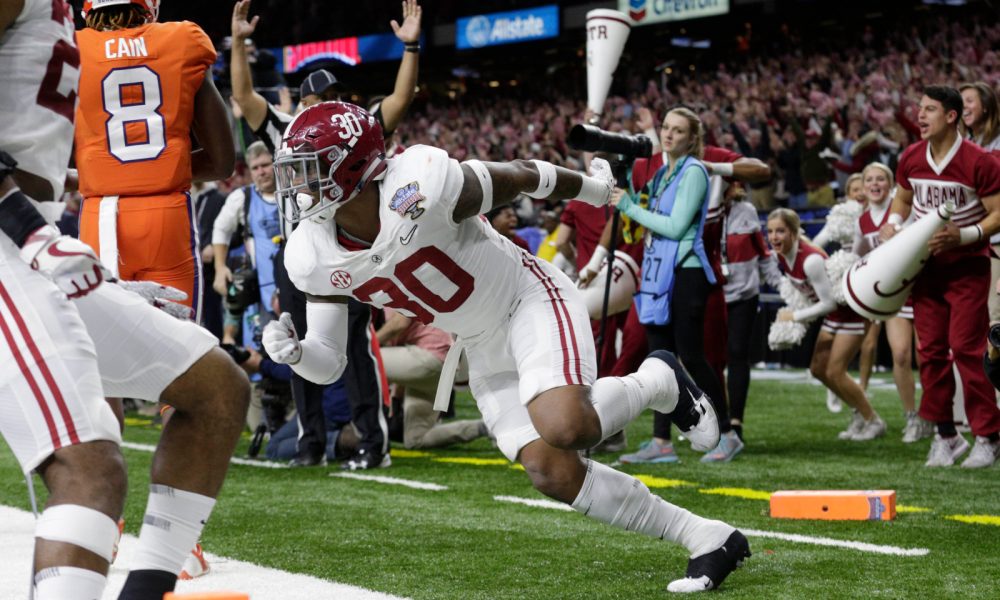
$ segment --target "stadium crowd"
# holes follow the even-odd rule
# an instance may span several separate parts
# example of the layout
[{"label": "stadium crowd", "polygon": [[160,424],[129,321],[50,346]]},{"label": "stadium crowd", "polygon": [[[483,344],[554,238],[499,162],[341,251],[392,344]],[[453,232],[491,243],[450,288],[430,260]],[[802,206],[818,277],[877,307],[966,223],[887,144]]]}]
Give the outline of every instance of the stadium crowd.
[{"label": "stadium crowd", "polygon": [[[964,23],[934,16],[911,28],[884,31],[860,30],[834,50],[800,51],[799,37],[790,31],[780,53],[768,51],[720,62],[716,68],[686,72],[674,71],[665,84],[642,74],[650,71],[645,60],[620,76],[624,89],[610,99],[601,125],[612,131],[646,132],[654,129],[668,108],[682,103],[695,109],[705,126],[706,142],[764,160],[775,169],[774,182],[753,198],[759,209],[768,209],[778,203],[804,209],[807,187],[840,183],[876,158],[894,168],[899,154],[920,135],[915,124],[917,107],[924,85],[983,81],[996,88],[1000,83],[1000,24],[985,22]],[[581,157],[566,146],[568,128],[586,118],[584,98],[567,96],[562,85],[551,83],[513,97],[449,98],[418,98],[398,135],[403,145],[435,144],[459,159],[509,160],[514,157],[537,158],[580,169]],[[807,138],[819,140],[818,161],[799,145],[793,125],[800,124]],[[810,206],[830,207],[834,196],[830,192],[817,194]],[[835,127],[824,130],[828,120]]]}]

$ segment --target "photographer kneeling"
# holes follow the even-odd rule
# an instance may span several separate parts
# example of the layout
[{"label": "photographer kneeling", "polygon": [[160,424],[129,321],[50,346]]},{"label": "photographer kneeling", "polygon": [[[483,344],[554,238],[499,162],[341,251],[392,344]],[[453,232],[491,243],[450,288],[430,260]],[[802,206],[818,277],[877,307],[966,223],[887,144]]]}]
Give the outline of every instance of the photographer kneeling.
[{"label": "photographer kneeling", "polygon": [[[261,377],[260,385],[262,389],[261,403],[265,413],[265,423],[271,435],[264,454],[268,460],[286,461],[291,459],[297,454],[298,425],[295,419],[284,421],[284,412],[291,400],[290,380],[292,371],[290,366],[273,362],[266,354],[224,343],[223,347],[250,376],[260,373]],[[350,455],[357,449],[358,436],[349,425],[351,416],[346,388],[341,379],[323,388],[323,411],[326,418],[327,441],[326,460],[337,460]],[[251,443],[251,456],[257,455]]]}]

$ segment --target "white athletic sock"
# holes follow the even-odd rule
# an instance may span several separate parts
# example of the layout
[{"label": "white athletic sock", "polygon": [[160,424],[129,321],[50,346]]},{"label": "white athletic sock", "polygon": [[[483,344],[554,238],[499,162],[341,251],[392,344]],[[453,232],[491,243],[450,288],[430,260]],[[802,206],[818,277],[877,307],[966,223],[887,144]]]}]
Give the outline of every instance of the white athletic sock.
[{"label": "white athletic sock", "polygon": [[623,529],[678,543],[688,549],[693,558],[715,550],[722,546],[734,528],[722,522],[705,519],[670,503],[650,492],[647,486],[633,476],[615,470],[599,462],[586,460],[587,472],[581,491],[572,504],[574,509],[590,517]]},{"label": "white athletic sock", "polygon": [[162,485],[152,484],[140,534],[137,552],[130,565],[130,570],[159,570],[179,575],[187,556],[195,546],[216,502],[213,498]]},{"label": "white athletic sock", "polygon": [[41,570],[34,576],[34,600],[96,600],[102,597],[106,583],[106,577],[94,571],[75,567],[59,566]]},{"label": "white athletic sock", "polygon": [[[659,401],[658,409],[670,412],[676,404],[678,396],[678,387],[672,372],[666,364],[657,360],[664,370],[648,368],[624,377],[605,377],[597,380],[591,387],[591,401],[600,419],[603,439],[621,430],[651,404],[655,400]],[[663,406],[664,400],[672,398],[672,406]]]}]

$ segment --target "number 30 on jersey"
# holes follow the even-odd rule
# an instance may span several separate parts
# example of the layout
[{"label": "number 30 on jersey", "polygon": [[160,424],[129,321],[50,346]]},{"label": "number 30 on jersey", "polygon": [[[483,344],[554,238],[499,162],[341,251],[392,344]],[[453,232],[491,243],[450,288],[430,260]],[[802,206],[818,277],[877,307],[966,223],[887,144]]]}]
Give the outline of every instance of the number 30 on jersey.
[{"label": "number 30 on jersey", "polygon": [[158,111],[162,103],[162,97],[159,76],[145,65],[115,69],[109,72],[102,82],[102,91],[104,111],[108,115],[106,126],[109,153],[123,163],[156,159],[166,147],[164,118]]}]

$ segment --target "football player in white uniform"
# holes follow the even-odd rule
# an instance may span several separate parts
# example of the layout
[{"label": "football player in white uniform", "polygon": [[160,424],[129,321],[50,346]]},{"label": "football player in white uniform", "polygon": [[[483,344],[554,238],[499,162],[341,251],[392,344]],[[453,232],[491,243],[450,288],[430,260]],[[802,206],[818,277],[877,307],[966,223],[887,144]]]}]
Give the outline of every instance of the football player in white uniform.
[{"label": "football player in white uniform", "polygon": [[[88,246],[62,235],[44,219],[13,178],[20,174],[26,192],[51,200],[62,185],[71,146],[44,143],[47,134],[61,131],[71,139],[74,98],[73,90],[58,90],[60,72],[80,64],[75,46],[72,13],[62,0],[20,0],[0,3],[0,107],[5,116],[0,123],[0,273],[0,430],[26,474],[37,470],[49,492],[48,501],[37,523],[32,585],[35,599],[88,599],[101,597],[126,493],[126,473],[119,446],[121,440],[117,422],[103,395],[95,348],[68,296],[84,296],[100,287],[104,274],[98,258]],[[9,153],[25,156],[20,165]],[[50,69],[55,77],[54,83],[44,76]],[[37,152],[23,154],[30,147]]]},{"label": "football player in white uniform", "polygon": [[325,102],[306,109],[288,126],[275,165],[279,193],[294,197],[291,220],[301,222],[288,241],[285,263],[293,283],[308,294],[308,333],[301,341],[285,317],[266,326],[262,340],[271,358],[288,364],[303,377],[321,383],[334,381],[345,368],[346,295],[378,307],[389,307],[457,335],[468,356],[471,391],[503,455],[523,465],[536,489],[602,522],[683,544],[691,554],[686,577],[670,583],[670,591],[699,591],[715,587],[750,554],[745,536],[724,522],[703,519],[652,494],[638,479],[582,457],[577,452],[618,431],[647,407],[669,413],[697,450],[708,451],[719,441],[718,423],[711,405],[670,352],[654,352],[632,376],[596,379],[595,355],[588,316],[578,291],[567,276],[498,235],[479,215],[511,201],[519,192],[538,198],[575,198],[598,205],[607,203],[614,183],[607,162],[599,162],[592,178],[536,160],[505,163],[457,162],[440,149],[418,145],[387,161],[378,121],[359,107],[341,102]]},{"label": "football player in white uniform", "polygon": [[[192,323],[181,321],[147,304],[147,299],[115,285],[101,284],[104,272],[93,250],[78,241],[63,237],[40,217],[31,200],[59,199],[71,151],[79,64],[71,8],[62,0],[18,0],[0,3],[0,104],[8,118],[0,119],[0,149],[9,153],[0,169],[0,254],[0,327],[6,342],[0,350],[0,428],[26,473],[37,469],[53,491],[37,527],[35,598],[100,598],[118,529],[125,491],[125,473],[121,458],[119,425],[103,396],[140,398],[168,403],[178,411],[165,427],[153,461],[150,494],[137,552],[121,598],[160,598],[173,588],[179,572],[211,512],[241,430],[250,392],[246,376],[218,346],[214,337]],[[132,0],[133,9],[155,14],[159,0]],[[92,5],[122,4],[113,0],[94,1]]]}]

